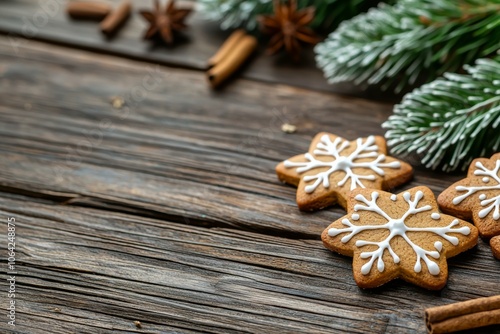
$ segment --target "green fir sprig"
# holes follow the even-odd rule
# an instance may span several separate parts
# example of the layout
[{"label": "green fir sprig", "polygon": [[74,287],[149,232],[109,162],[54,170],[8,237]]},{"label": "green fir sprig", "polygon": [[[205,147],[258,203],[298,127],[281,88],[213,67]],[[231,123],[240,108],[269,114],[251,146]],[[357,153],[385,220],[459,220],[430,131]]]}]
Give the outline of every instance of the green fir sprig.
[{"label": "green fir sprig", "polygon": [[316,46],[316,58],[318,66],[323,69],[326,78],[332,83],[351,80],[357,84],[379,84],[382,89],[392,89],[399,92],[413,85],[431,81],[446,72],[455,72],[465,64],[471,63],[476,59],[489,56],[500,48],[500,0],[400,0],[393,6],[383,4],[351,19],[342,23],[324,42]]},{"label": "green fir sprig", "polygon": [[[199,8],[205,15],[209,19],[220,22],[221,28],[225,30],[232,28],[244,28],[250,31],[256,30],[258,24],[256,17],[264,14],[269,14],[273,12],[273,0],[198,0]],[[341,21],[351,18],[359,13],[364,12],[369,8],[376,5],[379,1],[375,0],[352,0],[348,1],[340,0],[297,0],[297,4],[299,9],[311,6],[315,7],[315,19],[310,26],[318,32],[324,32],[328,33],[338,26]],[[389,0],[385,2],[395,2],[395,0]],[[288,0],[279,0],[282,1],[290,1]]]},{"label": "green fir sprig", "polygon": [[451,171],[459,169],[465,170],[473,158],[480,157],[488,157],[500,149],[500,55],[492,59],[478,59],[475,66],[465,66],[466,74],[458,74],[446,73],[443,77],[421,87],[406,95],[401,104],[395,106],[394,113],[382,126],[388,130],[385,135],[391,148],[391,152],[395,154],[406,154],[417,153],[421,158],[421,162],[427,167],[433,169],[441,168],[445,171]]}]

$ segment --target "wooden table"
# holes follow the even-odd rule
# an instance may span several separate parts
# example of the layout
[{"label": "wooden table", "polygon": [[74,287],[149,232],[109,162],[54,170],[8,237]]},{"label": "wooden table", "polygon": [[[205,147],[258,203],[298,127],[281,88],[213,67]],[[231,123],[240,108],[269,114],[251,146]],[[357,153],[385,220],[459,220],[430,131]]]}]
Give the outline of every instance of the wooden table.
[{"label": "wooden table", "polygon": [[[204,62],[225,37],[195,15],[191,20],[190,42],[169,50],[140,41],[143,24],[136,15],[118,37],[110,41],[103,40],[92,23],[68,21],[61,7],[26,40],[22,17],[32,19],[40,10],[38,2],[5,0],[0,5],[0,89],[0,215],[6,236],[8,217],[16,218],[16,327],[8,326],[3,315],[0,330],[11,333],[357,333],[424,333],[423,310],[428,307],[500,293],[500,262],[493,259],[489,247],[481,240],[476,248],[449,261],[449,284],[441,292],[430,292],[398,280],[374,290],[362,290],[352,281],[351,259],[326,251],[318,237],[323,229],[345,213],[339,206],[314,213],[301,213],[295,205],[295,189],[278,182],[273,169],[277,162],[306,150],[314,133],[327,130],[350,139],[371,134],[383,134],[380,124],[391,114],[391,104],[361,98],[375,96],[348,85],[327,86],[310,61],[296,71],[290,65],[276,66],[273,59],[259,56],[233,82],[215,93],[208,88],[204,76]],[[428,171],[416,165],[415,179],[397,192],[419,185],[428,185],[436,194],[463,176]],[[286,122],[298,125],[298,133],[284,134],[280,126]],[[2,308],[6,313],[8,282],[2,278]],[[481,333],[500,333],[499,326],[486,329]],[[7,237],[1,237],[0,246],[6,251]],[[388,102],[394,97],[377,93]]]}]

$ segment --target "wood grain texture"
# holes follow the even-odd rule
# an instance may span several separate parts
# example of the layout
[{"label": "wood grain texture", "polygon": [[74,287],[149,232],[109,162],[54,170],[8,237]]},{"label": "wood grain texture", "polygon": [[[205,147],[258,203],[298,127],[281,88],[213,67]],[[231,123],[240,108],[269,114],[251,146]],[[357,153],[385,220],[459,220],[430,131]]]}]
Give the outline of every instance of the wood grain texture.
[{"label": "wood grain texture", "polygon": [[[359,99],[345,98],[282,86],[265,85],[242,80],[221,93],[213,94],[205,84],[203,73],[161,67],[151,77],[150,70],[156,71],[151,65],[101,56],[97,62],[94,54],[47,46],[32,41],[16,54],[3,37],[0,41],[0,99],[1,142],[0,185],[26,191],[60,195],[74,201],[90,198],[109,203],[118,203],[168,215],[176,221],[201,222],[224,226],[242,227],[317,238],[324,227],[344,213],[340,208],[311,214],[301,213],[296,209],[294,188],[279,183],[273,169],[279,161],[306,150],[313,135],[320,131],[329,131],[348,138],[382,133],[379,124],[390,114],[390,106]],[[290,135],[280,131],[283,122],[298,124],[298,133]],[[123,96],[126,104],[122,109],[114,109],[111,104],[112,96]],[[444,187],[449,183],[436,176],[434,185]]]},{"label": "wood grain texture", "polygon": [[[162,44],[141,40],[147,25],[138,13],[139,10],[151,8],[152,1],[133,0],[133,13],[130,19],[114,38],[108,39],[102,36],[97,23],[72,20],[66,15],[64,8],[68,0],[49,0],[42,2],[26,0],[2,0],[0,4],[0,33],[6,34],[14,45],[25,43],[23,37],[51,42],[131,58],[172,66],[200,70],[206,69],[208,59],[213,55],[231,32],[220,31],[216,23],[206,21],[201,13],[196,12],[187,19],[189,27],[175,46],[171,47]],[[266,41],[262,40],[262,46],[256,56],[242,71],[241,75],[246,78],[273,83],[283,83],[306,88],[367,97],[379,100],[398,99],[389,93],[381,94],[375,88],[364,91],[349,83],[328,85],[321,71],[315,67],[313,48],[306,49],[300,64],[293,63],[286,55],[270,57],[264,55]],[[117,4],[119,0],[109,1]]]},{"label": "wood grain texture", "polygon": [[[222,228],[202,228],[87,208],[66,206],[44,200],[37,200],[0,193],[0,217],[16,217],[17,229],[17,282],[18,324],[14,333],[45,333],[48,327],[52,333],[170,333],[174,332],[237,333],[424,333],[423,308],[497,293],[499,262],[492,259],[488,246],[483,242],[474,250],[450,261],[450,278],[448,286],[439,293],[432,293],[397,280],[379,289],[364,291],[356,287],[351,276],[351,259],[333,254],[323,248],[320,240],[296,240]],[[493,327],[483,333],[496,333],[500,328]],[[141,331],[134,327],[136,319],[142,323]],[[6,248],[6,242],[2,237],[0,246]],[[2,279],[0,286],[5,290],[6,282]]]}]

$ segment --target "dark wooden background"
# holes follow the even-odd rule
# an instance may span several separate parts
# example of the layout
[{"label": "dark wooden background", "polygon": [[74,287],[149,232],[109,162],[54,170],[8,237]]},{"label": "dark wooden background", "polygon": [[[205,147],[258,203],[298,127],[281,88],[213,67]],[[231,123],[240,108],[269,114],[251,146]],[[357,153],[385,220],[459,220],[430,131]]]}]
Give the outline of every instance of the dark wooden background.
[{"label": "dark wooden background", "polygon": [[[500,293],[500,261],[494,260],[487,244],[481,240],[476,248],[449,261],[450,277],[447,285],[441,292],[430,292],[397,280],[375,290],[359,290],[352,279],[351,259],[326,251],[319,240],[320,231],[345,213],[337,207],[314,213],[300,213],[295,204],[295,189],[279,183],[274,173],[275,163],[306,150],[314,133],[327,130],[350,139],[371,134],[383,134],[380,124],[391,114],[392,103],[371,101],[365,98],[393,101],[394,97],[372,91],[364,92],[350,85],[328,86],[313,65],[311,52],[303,66],[294,70],[290,64],[276,65],[277,59],[257,55],[236,80],[217,92],[209,90],[203,71],[206,59],[215,51],[226,35],[194,15],[186,42],[168,50],[139,40],[144,25],[137,14],[114,40],[104,41],[93,23],[68,21],[62,7],[31,35],[26,35],[25,26],[40,10],[39,2],[4,0],[0,3],[0,116],[0,216],[5,237],[7,216],[17,218],[17,327],[7,327],[6,316],[0,323],[0,330],[15,333],[272,333],[424,333],[423,308]],[[418,185],[428,185],[436,194],[464,175],[450,175],[425,170],[417,165],[415,180],[395,192]],[[284,134],[280,128],[286,122],[299,126],[296,134]],[[126,101],[120,109],[111,105],[115,96]],[[500,333],[498,326],[482,331],[486,333]],[[136,9],[148,7],[148,3],[136,1]],[[0,244],[5,255],[6,238],[2,236]],[[1,294],[2,305],[7,305],[6,293]],[[7,291],[7,281],[1,280],[2,291]],[[137,328],[133,321],[140,321],[143,328]],[[6,272],[6,255],[1,269]]]}]

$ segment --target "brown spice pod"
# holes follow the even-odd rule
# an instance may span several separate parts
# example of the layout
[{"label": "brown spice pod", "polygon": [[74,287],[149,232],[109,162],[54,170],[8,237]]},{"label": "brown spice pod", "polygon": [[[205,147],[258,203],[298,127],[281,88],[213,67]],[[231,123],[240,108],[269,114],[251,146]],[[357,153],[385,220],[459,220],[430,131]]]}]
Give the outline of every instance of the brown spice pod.
[{"label": "brown spice pod", "polygon": [[251,55],[255,50],[257,46],[257,38],[247,35],[242,38],[239,41],[234,47],[229,54],[226,55],[220,62],[207,72],[207,78],[213,88],[217,87],[233,74]]},{"label": "brown spice pod", "polygon": [[241,39],[246,35],[245,31],[241,29],[234,31],[225,41],[215,54],[208,60],[208,68],[211,68],[222,61],[226,57],[227,57],[236,46]]},{"label": "brown spice pod", "polygon": [[101,20],[107,16],[111,12],[112,8],[110,5],[104,3],[96,2],[84,2],[69,2],[66,7],[66,11],[68,15],[74,19],[95,20]]},{"label": "brown spice pod", "polygon": [[131,12],[132,6],[130,0],[125,0],[100,23],[100,29],[102,33],[109,36],[114,34],[126,21],[129,17]]},{"label": "brown spice pod", "polygon": [[447,333],[497,324],[500,324],[500,295],[489,297],[475,299],[463,302],[430,308],[426,309],[425,316],[428,332],[434,334],[443,333]]}]

